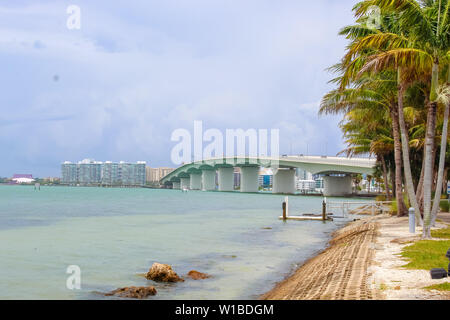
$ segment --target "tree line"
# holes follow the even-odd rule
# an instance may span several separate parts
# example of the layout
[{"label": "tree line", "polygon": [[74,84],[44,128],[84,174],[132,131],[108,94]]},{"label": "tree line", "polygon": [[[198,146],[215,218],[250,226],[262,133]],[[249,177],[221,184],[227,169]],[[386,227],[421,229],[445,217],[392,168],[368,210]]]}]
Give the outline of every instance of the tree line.
[{"label": "tree line", "polygon": [[[431,238],[431,227],[435,222],[442,193],[445,193],[450,156],[447,152],[447,145],[450,92],[449,47],[450,38],[449,21],[450,0],[366,0],[356,4],[353,9],[355,20],[354,24],[341,29],[339,34],[346,37],[349,43],[341,60],[329,69],[337,76],[330,81],[337,86],[325,95],[321,102],[319,114],[344,114],[340,124],[347,146],[342,152],[350,156],[362,154],[376,155],[377,166],[382,175],[387,199],[395,198],[398,216],[406,215],[408,206],[414,207],[418,224],[423,225],[423,238]],[[374,10],[378,15],[374,25]]]}]

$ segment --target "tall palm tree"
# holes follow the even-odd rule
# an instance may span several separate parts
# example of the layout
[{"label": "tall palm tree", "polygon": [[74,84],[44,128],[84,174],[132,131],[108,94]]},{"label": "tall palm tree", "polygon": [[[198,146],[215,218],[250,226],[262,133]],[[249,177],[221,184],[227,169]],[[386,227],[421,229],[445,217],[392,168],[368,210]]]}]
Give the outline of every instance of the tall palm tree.
[{"label": "tall palm tree", "polygon": [[[394,147],[395,169],[395,183],[392,184],[395,191],[400,215],[406,214],[406,207],[403,201],[402,189],[402,157],[401,150],[400,129],[398,121],[398,108],[396,98],[396,80],[392,78],[395,74],[391,73],[380,79],[368,81],[366,76],[365,84],[369,86],[372,92],[378,92],[381,86],[385,102],[383,105],[388,108],[392,120],[393,128]],[[329,70],[340,73],[339,77],[330,81],[339,84],[339,89],[325,96],[324,101],[329,100],[333,103],[333,97],[336,93],[341,92],[345,93],[348,88],[359,84],[361,81],[356,79],[360,76],[362,67],[367,63],[367,58],[376,52],[368,48],[360,49],[358,55],[351,52],[344,57],[341,63],[337,64]],[[349,46],[349,50],[354,46],[362,39],[369,36],[374,36],[381,33],[382,31],[368,27],[366,17],[360,17],[355,25],[344,27],[339,34],[344,36],[351,41]],[[384,16],[382,21],[381,30],[387,31],[397,29],[395,16]],[[336,106],[339,112],[346,111],[342,106],[342,102],[334,101],[341,104]],[[328,112],[334,107],[330,106],[327,111]],[[346,104],[351,108],[352,104]],[[421,218],[419,214],[418,221]],[[358,8],[358,4],[354,9]]]},{"label": "tall palm tree", "polygon": [[[370,35],[361,40],[351,51],[355,52],[368,47],[379,52],[371,57],[363,69],[375,71],[393,67],[398,69],[398,85],[399,121],[402,133],[402,143],[405,173],[408,193],[417,211],[420,211],[413,187],[409,157],[407,150],[408,142],[404,124],[403,109],[403,97],[409,85],[427,73],[431,74],[429,99],[427,105],[428,111],[425,144],[423,188],[423,213],[424,219],[423,238],[431,237],[430,230],[432,217],[431,210],[431,197],[433,173],[433,154],[436,123],[439,81],[439,71],[441,65],[448,66],[449,50],[449,0],[430,1],[396,0],[368,0],[357,4],[356,15],[360,16],[366,13],[371,6],[375,5],[381,8],[384,12],[397,14],[399,22],[400,34],[389,34],[385,33],[374,35]],[[441,156],[439,169],[441,169],[443,161]],[[440,144],[446,148],[446,144]]]},{"label": "tall palm tree", "polygon": [[[400,142],[398,123],[395,116],[396,109],[395,96],[395,80],[393,80],[393,74],[388,72],[383,74],[378,74],[377,77],[365,77],[358,80],[357,87],[346,89],[335,89],[323,97],[319,114],[340,113],[346,113],[349,120],[346,126],[340,126],[344,130],[348,145],[354,146],[346,150],[347,155],[358,153],[373,153],[383,157],[386,155],[385,142],[375,139],[375,134],[374,126],[378,126],[378,130],[392,128],[395,159],[395,188],[398,212],[400,216],[406,214],[407,210],[403,200],[402,187],[401,159]],[[365,110],[366,115],[370,115],[362,122],[356,122],[354,116],[350,111],[358,109]],[[381,115],[391,119],[390,123],[378,123],[373,119]],[[390,132],[385,131],[382,135],[378,135],[378,138],[385,139],[390,136]],[[368,133],[363,131],[363,127],[369,124],[373,124]],[[385,175],[385,185],[389,186],[387,179]],[[366,146],[361,144],[366,140]],[[351,124],[356,125],[352,129]]]}]

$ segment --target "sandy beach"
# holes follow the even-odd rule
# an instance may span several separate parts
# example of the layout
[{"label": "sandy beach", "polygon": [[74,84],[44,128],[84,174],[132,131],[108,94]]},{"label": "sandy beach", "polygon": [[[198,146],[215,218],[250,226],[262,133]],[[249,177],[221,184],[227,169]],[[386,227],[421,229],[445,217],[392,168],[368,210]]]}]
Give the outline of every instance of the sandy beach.
[{"label": "sandy beach", "polygon": [[[432,280],[428,270],[412,270],[401,267],[408,262],[399,255],[402,249],[414,241],[420,240],[421,228],[417,228],[415,236],[409,233],[408,217],[400,218],[385,215],[365,217],[351,223],[334,234],[328,248],[316,256],[307,261],[290,276],[259,298],[269,300],[367,300],[432,299],[436,300],[450,299],[450,294],[445,292],[423,289],[428,286],[449,281],[448,279]],[[446,227],[446,223],[450,223],[450,213],[439,214],[440,223],[437,223],[436,228]]]}]

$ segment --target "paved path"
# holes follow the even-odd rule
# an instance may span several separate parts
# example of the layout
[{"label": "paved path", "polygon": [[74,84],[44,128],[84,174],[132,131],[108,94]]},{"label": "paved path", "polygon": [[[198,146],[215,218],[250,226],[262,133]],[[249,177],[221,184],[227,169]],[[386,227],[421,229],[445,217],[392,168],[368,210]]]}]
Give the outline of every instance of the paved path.
[{"label": "paved path", "polygon": [[446,223],[450,223],[450,213],[442,213],[442,212],[438,214],[438,219],[439,219]]}]

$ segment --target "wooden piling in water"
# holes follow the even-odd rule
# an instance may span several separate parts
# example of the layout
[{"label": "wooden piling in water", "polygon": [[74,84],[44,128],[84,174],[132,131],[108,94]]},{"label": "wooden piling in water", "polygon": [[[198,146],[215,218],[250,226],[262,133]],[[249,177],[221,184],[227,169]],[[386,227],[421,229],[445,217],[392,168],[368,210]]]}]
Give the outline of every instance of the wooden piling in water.
[{"label": "wooden piling in water", "polygon": [[326,207],[326,203],[325,198],[322,203],[322,217],[323,221],[327,220]]},{"label": "wooden piling in water", "polygon": [[286,202],[283,202],[282,205],[283,214],[282,216],[284,221],[287,220],[286,209]]}]

